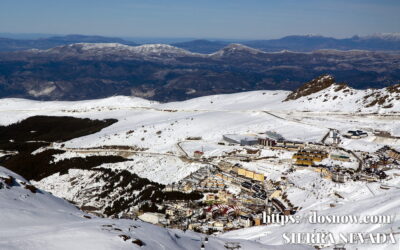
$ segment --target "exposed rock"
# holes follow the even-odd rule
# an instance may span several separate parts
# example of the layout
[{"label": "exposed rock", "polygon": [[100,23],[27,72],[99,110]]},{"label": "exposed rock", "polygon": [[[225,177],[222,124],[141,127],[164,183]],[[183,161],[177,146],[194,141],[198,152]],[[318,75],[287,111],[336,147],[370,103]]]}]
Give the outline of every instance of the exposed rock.
[{"label": "exposed rock", "polygon": [[[288,97],[284,101],[295,100],[301,97],[307,96],[320,91],[329,87],[335,83],[335,80],[333,76],[329,75],[323,75],[305,84],[288,95]],[[339,90],[344,86],[347,86],[342,84],[336,89]]]}]

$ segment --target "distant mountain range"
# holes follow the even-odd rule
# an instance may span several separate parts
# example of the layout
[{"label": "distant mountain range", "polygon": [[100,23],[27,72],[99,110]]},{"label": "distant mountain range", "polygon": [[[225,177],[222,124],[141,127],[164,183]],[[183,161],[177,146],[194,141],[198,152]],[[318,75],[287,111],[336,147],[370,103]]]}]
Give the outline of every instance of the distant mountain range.
[{"label": "distant mountain range", "polygon": [[266,51],[277,51],[281,50],[302,51],[311,51],[323,49],[352,50],[366,50],[377,51],[381,50],[386,51],[395,51],[400,50],[400,34],[384,35],[376,35],[364,37],[355,36],[351,38],[339,39],[320,36],[288,36],[280,39],[252,41],[245,43],[246,45]]},{"label": "distant mountain range", "polygon": [[[279,39],[246,41],[241,44],[268,52],[274,52],[286,50],[301,52],[310,52],[316,50],[326,49],[349,50],[360,50],[383,51],[396,51],[400,50],[400,35],[396,33],[394,34],[389,34],[375,35],[364,37],[355,36],[351,38],[341,39],[332,38],[320,36],[289,36]],[[230,42],[199,40],[172,44],[175,46],[186,49],[193,52],[206,53],[212,53],[220,49],[229,44]]]},{"label": "distant mountain range", "polygon": [[[301,52],[308,52],[323,49],[352,50],[389,51],[400,51],[400,33],[389,33],[387,34],[378,34],[364,37],[356,36],[349,38],[341,39],[319,36],[305,35],[307,36],[289,36],[278,39],[245,41],[241,44],[268,52],[274,52],[283,50],[287,50]],[[47,49],[58,46],[79,43],[117,43],[134,46],[139,44],[119,38],[112,37],[73,35],[59,36],[37,39],[22,39],[0,38],[0,51],[13,51],[31,49]],[[227,41],[193,40],[193,41],[173,43],[171,45],[193,52],[200,53],[213,53],[223,48],[233,42]]]},{"label": "distant mountain range", "polygon": [[120,38],[105,37],[99,36],[70,35],[66,36],[56,36],[47,38],[33,39],[18,39],[4,38],[0,38],[0,51],[15,51],[33,49],[47,49],[52,48],[58,46],[84,42],[89,43],[119,43],[134,46],[138,44],[132,42],[126,41]]},{"label": "distant mountain range", "polygon": [[267,52],[239,44],[231,44],[211,54],[194,53],[184,49],[164,44],[155,44],[132,46],[116,43],[78,43],[76,44],[64,45],[45,50],[29,50],[0,53],[0,97],[19,97],[46,100],[79,100],[99,98],[115,95],[131,95],[164,102],[189,99],[199,96],[255,90],[293,90],[311,79],[324,74],[333,74],[338,82],[347,82],[351,88],[382,88],[400,82],[400,54],[368,51],[354,51],[320,50],[312,52]]}]

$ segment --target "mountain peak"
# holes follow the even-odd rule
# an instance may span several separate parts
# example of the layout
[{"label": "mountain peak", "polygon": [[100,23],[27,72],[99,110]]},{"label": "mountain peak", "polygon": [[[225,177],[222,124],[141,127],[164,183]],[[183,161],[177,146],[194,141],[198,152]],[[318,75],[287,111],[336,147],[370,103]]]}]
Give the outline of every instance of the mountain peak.
[{"label": "mountain peak", "polygon": [[76,54],[99,55],[124,53],[124,55],[137,56],[181,56],[193,54],[193,53],[180,48],[165,44],[148,44],[137,46],[131,46],[118,43],[75,43],[73,44],[65,45],[42,51],[41,52],[61,53],[68,54]]},{"label": "mountain peak", "polygon": [[133,48],[132,46],[122,44],[118,43],[72,43],[74,44],[63,45],[52,48],[45,50],[39,50],[39,52],[47,52],[56,53],[63,52],[61,53],[71,52],[69,53],[77,52],[81,53],[85,51],[89,51],[108,50],[112,50],[119,49],[117,50]]},{"label": "mountain peak", "polygon": [[256,49],[255,49],[245,45],[237,43],[233,43],[231,44],[230,44],[224,48],[223,49],[223,50],[240,51],[246,51],[254,53],[266,53],[260,50]]},{"label": "mountain peak", "polygon": [[400,93],[400,82],[399,84],[395,84],[388,87],[385,89],[390,93]]},{"label": "mountain peak", "polygon": [[74,43],[76,44],[71,44],[66,46],[73,47],[79,47],[86,50],[95,49],[116,48],[122,48],[127,49],[133,47],[131,46],[130,46],[118,43]]},{"label": "mountain peak", "polygon": [[165,54],[186,55],[192,54],[192,53],[186,50],[173,46],[165,44],[144,44],[146,45],[142,45],[134,47],[135,52],[143,54],[160,54],[158,55]]},{"label": "mountain peak", "polygon": [[400,32],[396,32],[398,33],[378,33],[367,36],[362,37],[360,38],[367,39],[379,39],[391,41],[400,41]]},{"label": "mountain peak", "polygon": [[232,43],[220,50],[212,54],[213,55],[221,56],[230,55],[238,53],[242,53],[253,54],[253,55],[257,54],[266,53],[266,52],[256,49],[240,44],[236,43]]},{"label": "mountain peak", "polygon": [[[320,76],[307,83],[290,93],[284,101],[295,100],[301,97],[310,95],[314,93],[318,92],[331,86],[335,84],[335,80],[333,76],[328,74],[327,74]],[[348,85],[342,84],[339,86],[346,86]]]}]

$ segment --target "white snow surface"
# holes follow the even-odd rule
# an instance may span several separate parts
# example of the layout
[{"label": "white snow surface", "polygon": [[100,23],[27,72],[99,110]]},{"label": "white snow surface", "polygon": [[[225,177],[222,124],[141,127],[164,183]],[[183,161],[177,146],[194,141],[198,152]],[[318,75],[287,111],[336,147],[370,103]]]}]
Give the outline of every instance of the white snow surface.
[{"label": "white snow surface", "polygon": [[147,44],[136,46],[131,46],[118,43],[75,43],[73,44],[65,45],[52,48],[45,50],[36,50],[32,52],[39,53],[47,52],[54,53],[65,53],[67,49],[73,52],[82,50],[91,55],[103,55],[115,53],[128,53],[129,55],[144,56],[142,57],[153,56],[180,56],[191,56],[189,55],[203,56],[203,55],[191,52],[180,48],[165,44]]},{"label": "white snow surface", "polygon": [[[70,102],[44,102],[19,99],[0,99],[0,125],[8,125],[36,115],[69,116],[97,119],[115,118],[119,121],[97,133],[65,142],[65,147],[76,150],[107,145],[125,145],[146,148],[143,152],[134,154],[128,162],[102,165],[111,168],[127,169],[151,180],[166,184],[180,180],[199,168],[201,164],[189,163],[179,160],[179,156],[185,153],[190,155],[196,150],[204,150],[206,156],[217,156],[230,150],[227,145],[218,145],[224,134],[257,134],[273,131],[290,140],[320,141],[331,128],[339,129],[340,134],[352,129],[367,130],[369,137],[357,140],[344,138],[340,146],[353,150],[374,151],[384,145],[398,146],[398,141],[375,137],[372,133],[375,129],[387,131],[396,136],[400,136],[400,104],[395,93],[390,93],[385,90],[356,90],[348,88],[338,92],[332,86],[317,93],[291,101],[282,102],[290,92],[284,91],[255,91],[235,94],[207,96],[180,102],[160,103],[139,98],[118,96],[97,100]],[[134,230],[134,236],[148,243],[144,249],[161,249],[160,241],[166,249],[199,249],[199,235],[163,229],[140,222],[94,218],[90,220],[83,218],[83,214],[67,203],[46,193],[32,194],[28,190],[14,186],[11,190],[0,189],[0,249],[131,249],[136,246],[117,237],[121,232],[102,230],[102,224],[113,224],[127,234],[131,224],[141,226]],[[376,214],[398,214],[400,192],[394,188],[383,192],[378,184],[348,183],[338,187],[309,170],[300,170],[288,175],[288,179],[294,186],[286,190],[289,199],[295,204],[303,208],[301,214],[316,209],[324,214],[348,214],[353,213]],[[312,231],[314,227],[335,232],[358,231],[388,231],[390,227],[384,226],[378,229],[372,225],[357,226],[351,225],[299,225],[255,227],[225,234],[221,237],[247,239],[273,245],[282,244],[282,231]],[[270,179],[279,180],[282,171],[286,170],[288,164],[278,164],[266,163],[243,164],[248,168],[265,173]],[[57,174],[48,177],[39,183],[41,187],[55,186],[56,195],[68,198],[68,189],[79,188],[68,185],[63,176]],[[388,95],[383,104],[367,107],[377,92],[380,96]],[[276,249],[258,244],[244,241],[247,249]],[[82,155],[70,152],[56,157],[55,161]],[[290,154],[285,152],[263,150],[262,155]],[[212,249],[222,249],[223,239],[214,239],[216,245]],[[202,136],[201,141],[187,141],[189,137]],[[1,168],[0,175],[14,175],[7,170]],[[284,246],[277,249],[302,249],[298,247]],[[343,202],[335,196],[336,191],[344,197]],[[71,175],[80,176],[81,171],[71,171]],[[396,178],[389,185],[400,186]],[[393,227],[400,227],[397,216]],[[336,208],[329,208],[330,203],[336,204]],[[176,240],[175,233],[181,238]],[[388,107],[388,101],[393,105]]]},{"label": "white snow surface", "polygon": [[246,52],[252,54],[265,54],[267,53],[261,50],[257,49],[256,49],[240,44],[235,43],[227,46],[218,51],[211,54],[209,55],[212,56],[217,57],[221,57],[228,53],[237,52]]},{"label": "white snow surface", "polygon": [[[65,148],[87,148],[108,145],[127,145],[148,149],[141,155],[134,155],[134,164],[116,164],[115,167],[129,167],[130,171],[154,181],[169,183],[179,180],[194,171],[199,166],[186,164],[175,157],[186,153],[190,156],[197,150],[204,150],[206,156],[216,156],[230,149],[217,144],[224,134],[256,135],[268,131],[277,132],[287,139],[319,142],[331,128],[336,128],[342,133],[352,129],[361,129],[369,132],[369,137],[358,140],[343,139],[341,146],[354,150],[373,151],[385,145],[396,146],[398,142],[375,137],[371,132],[376,129],[388,131],[394,135],[400,135],[400,123],[399,118],[400,102],[393,97],[391,108],[382,108],[378,105],[365,108],[364,97],[371,94],[373,90],[357,90],[351,89],[347,92],[335,92],[334,87],[330,87],[317,93],[291,101],[283,101],[289,93],[288,91],[256,91],[224,95],[207,96],[180,102],[160,103],[135,97],[118,96],[96,100],[69,102],[44,102],[20,99],[0,99],[0,125],[7,125],[35,115],[70,116],[95,119],[116,118],[118,122],[94,134],[78,138],[65,142]],[[198,142],[186,141],[186,137],[201,136],[202,140]],[[185,153],[178,147],[179,141]],[[383,89],[374,92],[387,92]],[[146,163],[149,159],[153,159],[151,163]],[[395,95],[395,93],[386,93],[390,95]]]},{"label": "white snow surface", "polygon": [[[297,214],[305,221],[299,224],[288,224],[284,226],[276,225],[262,226],[238,230],[223,234],[221,237],[228,237],[255,240],[267,244],[282,244],[283,241],[282,236],[283,233],[297,232],[332,232],[337,238],[340,233],[362,232],[363,233],[375,232],[384,233],[397,232],[400,225],[400,220],[399,211],[400,201],[398,198],[400,194],[400,190],[396,189],[383,194],[358,200],[355,202],[350,202],[343,204],[339,204],[334,208],[323,210],[318,210],[318,215],[323,216],[343,216],[350,215],[361,216],[388,215],[392,217],[392,223],[387,224],[312,224],[305,222],[310,214],[310,209],[303,210]],[[380,250],[398,250],[400,238],[395,234],[396,244],[365,244],[347,245],[345,249]]]},{"label": "white snow surface", "polygon": [[[22,187],[22,182],[28,182],[20,176],[0,166],[0,177],[12,176],[16,182],[13,186],[0,189],[0,249],[9,250],[46,250],[63,249],[68,250],[72,249],[83,250],[139,249],[196,250],[200,248],[201,241],[205,236],[194,232],[166,229],[139,221],[120,219],[105,219],[86,214],[82,212],[64,200],[53,196],[41,190],[37,193],[33,193]],[[277,250],[290,249],[294,250],[301,249],[313,249],[305,246],[269,246],[252,241],[242,240],[233,240],[239,242],[243,249],[268,249]],[[225,241],[233,241],[210,236],[206,249],[224,249]],[[142,248],[131,242],[137,238],[146,244]],[[131,239],[124,241],[119,235],[128,235]],[[88,215],[91,219],[83,217]],[[4,184],[0,179],[0,183]]]}]

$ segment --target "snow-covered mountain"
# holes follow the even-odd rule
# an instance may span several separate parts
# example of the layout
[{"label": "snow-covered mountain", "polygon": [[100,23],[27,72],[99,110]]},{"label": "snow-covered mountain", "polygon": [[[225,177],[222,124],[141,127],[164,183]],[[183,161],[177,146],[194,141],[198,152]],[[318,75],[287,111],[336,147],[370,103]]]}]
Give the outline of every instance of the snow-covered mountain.
[{"label": "snow-covered mountain", "polygon": [[[326,209],[311,208],[300,212],[296,215],[303,219],[303,223],[295,224],[290,224],[283,226],[276,225],[270,226],[265,226],[234,231],[226,233],[221,237],[226,237],[239,238],[249,240],[257,240],[266,244],[274,244],[282,242],[282,236],[285,232],[287,234],[299,232],[331,232],[337,240],[339,233],[344,234],[349,234],[355,232],[362,232],[363,234],[372,233],[394,233],[395,243],[389,241],[385,244],[372,244],[369,239],[362,245],[346,245],[346,249],[374,250],[378,249],[389,250],[397,250],[399,246],[399,241],[398,234],[400,226],[399,208],[400,204],[400,190],[394,190],[387,193],[371,197],[358,200],[353,202],[347,200],[347,203],[338,205],[334,208]],[[308,218],[318,209],[318,216],[332,217],[347,216],[359,216],[359,218],[367,216],[390,216],[392,222],[387,224],[350,223],[346,224],[336,223],[317,223],[313,224],[308,222]],[[348,184],[347,187],[342,189],[344,193],[349,186]],[[325,186],[324,189],[331,188]],[[297,194],[299,198],[305,198],[300,196]],[[321,206],[319,202],[317,206]]]},{"label": "snow-covered mountain", "polygon": [[[38,115],[57,116],[69,116],[102,120],[111,118],[118,120],[101,130],[62,142],[55,142],[27,153],[26,157],[36,155],[46,154],[50,161],[46,166],[54,169],[56,163],[64,160],[87,159],[93,156],[122,156],[126,161],[101,164],[90,169],[76,166],[62,172],[54,172],[31,182],[37,187],[72,202],[79,207],[105,216],[120,217],[138,204],[135,199],[139,197],[149,197],[145,187],[162,197],[161,189],[167,184],[176,183],[194,172],[217,162],[192,161],[191,157],[196,150],[202,150],[211,161],[240,149],[240,147],[220,144],[223,134],[262,136],[271,131],[289,140],[319,143],[332,128],[343,134],[349,130],[358,129],[368,132],[368,137],[356,140],[343,138],[338,146],[357,152],[375,152],[386,145],[399,149],[400,125],[400,85],[395,85],[382,89],[358,90],[336,82],[331,75],[322,75],[294,91],[255,91],[232,94],[207,96],[180,102],[161,103],[135,97],[117,96],[103,99],[72,102],[45,102],[20,99],[0,99],[0,124],[4,126]],[[66,202],[40,190],[33,188],[29,182],[1,167],[0,216],[6,227],[0,227],[0,248],[11,249],[41,248],[47,249],[75,247],[76,242],[82,241],[82,247],[92,246],[98,249],[107,249],[137,247],[131,240],[138,239],[146,244],[145,249],[159,249],[161,244],[167,249],[197,249],[202,235],[174,230],[166,230],[137,221],[101,219],[81,212]],[[290,200],[299,207],[304,214],[316,209],[324,214],[351,213],[364,209],[367,214],[395,214],[398,203],[396,187],[388,191],[380,188],[380,183],[367,184],[352,180],[338,187],[331,181],[321,179],[319,174],[310,170],[298,170],[284,176],[293,184],[285,192]],[[290,225],[286,227],[257,227],[230,233],[210,241],[209,249],[221,249],[227,236],[232,242],[240,238],[244,249],[273,249],[255,242],[260,241],[265,244],[282,244],[280,237],[283,231],[309,230],[313,227]],[[291,158],[291,154],[263,148],[260,153],[261,159],[251,163],[236,161],[249,169],[260,172],[273,181],[281,180],[282,173],[289,169],[290,163],[283,161],[275,163],[269,159]],[[388,170],[390,177],[386,184],[395,187],[400,185],[396,170]],[[356,227],[360,231],[372,232],[377,229],[370,225]],[[331,228],[331,231],[350,231],[352,227]],[[126,241],[118,235],[125,235],[131,238]],[[28,134],[35,133],[35,129],[29,129]],[[290,249],[287,245],[276,249]],[[349,162],[350,168],[358,162]],[[202,137],[191,141],[189,137]],[[399,227],[397,218],[393,225]],[[157,240],[148,236],[156,234]],[[337,198],[336,192],[345,198]],[[135,202],[123,204],[131,199]],[[101,239],[94,243],[90,239]],[[69,244],[63,243],[66,238]],[[383,227],[387,231],[391,227]],[[387,136],[380,136],[381,132]]]},{"label": "snow-covered mountain", "polygon": [[[399,50],[399,33],[376,33],[376,34],[361,36],[355,36],[341,39],[312,34],[304,35],[291,35],[277,39],[265,40],[243,41],[243,44],[255,48],[261,49],[265,51],[278,51],[282,50],[303,51],[311,51],[319,49],[341,49],[346,50],[359,49],[363,49],[372,51],[377,50]],[[120,38],[112,37],[91,36],[79,35],[66,35],[32,40],[26,39],[17,39],[14,37],[0,38],[0,51],[15,51],[27,49],[46,49],[58,46],[76,43],[118,43],[136,46],[135,42],[125,40]],[[192,52],[209,54],[215,52],[232,42],[230,41],[192,40],[194,41],[178,42],[171,45],[188,50]]]},{"label": "snow-covered mountain", "polygon": [[398,32],[396,33],[378,33],[366,36],[361,37],[361,38],[366,39],[380,39],[390,41],[400,41],[400,33]]},{"label": "snow-covered mountain", "polygon": [[332,75],[323,75],[305,84],[292,92],[288,91],[256,91],[225,95],[219,95],[196,98],[183,102],[176,102],[163,104],[163,106],[174,108],[190,106],[192,108],[205,109],[254,110],[268,110],[277,112],[284,111],[319,112],[376,113],[386,114],[393,113],[398,113],[400,110],[400,84],[393,85],[382,89],[372,89],[360,90],[352,88],[343,83],[337,83]]},{"label": "snow-covered mountain", "polygon": [[215,57],[231,56],[250,55],[264,54],[265,52],[261,50],[256,49],[240,44],[238,44],[234,43],[236,44],[231,44],[221,49],[214,53],[210,54],[210,56]]},{"label": "snow-covered mountain", "polygon": [[[112,219],[106,219],[83,213],[75,207],[67,202],[35,187],[22,177],[0,166],[0,249],[8,250],[53,249],[103,249],[107,250],[114,249],[140,249],[195,250],[199,249],[205,236],[197,233],[166,229],[136,220]],[[294,246],[289,248],[281,246],[270,246],[246,240],[234,240],[240,243],[242,249],[271,249],[275,250],[286,249],[311,249],[310,247]],[[208,243],[204,243],[208,249],[224,249],[224,244],[233,240],[214,237],[209,237]]]},{"label": "snow-covered mountain", "polygon": [[[192,99],[196,97],[256,90],[293,90],[319,75],[329,73],[335,75],[339,80],[348,82],[351,87],[362,89],[384,87],[398,82],[399,54],[371,51],[316,50],[312,52],[290,52],[284,48],[268,52],[238,44],[226,45],[214,53],[206,54],[194,53],[174,46],[162,44],[152,44],[137,46],[130,46],[117,43],[76,43],[43,50],[35,50],[0,53],[0,60],[4,68],[9,70],[0,72],[0,82],[2,89],[0,97],[12,97],[45,100],[83,100],[104,98],[115,95],[131,95],[164,102]],[[29,70],[33,68],[40,68],[41,70]]]},{"label": "snow-covered mountain", "polygon": [[129,57],[134,57],[134,56],[147,58],[158,57],[161,59],[165,59],[171,57],[182,57],[186,56],[201,57],[218,57],[240,55],[249,55],[265,54],[266,52],[240,44],[231,44],[214,53],[208,54],[193,53],[183,49],[165,44],[148,44],[137,46],[132,46],[116,43],[77,43],[75,44],[66,45],[44,50],[33,50],[31,52],[47,54],[66,54],[79,56],[79,54],[89,56],[96,56],[115,55]]},{"label": "snow-covered mountain", "polygon": [[83,56],[87,57],[100,56],[108,56],[112,55],[116,56],[149,58],[157,57],[167,59],[170,57],[178,57],[198,55],[199,56],[201,54],[196,54],[183,49],[178,48],[170,45],[162,44],[149,44],[137,46],[132,46],[116,43],[77,43],[75,44],[65,45],[45,50],[32,50],[33,53],[37,53],[51,55],[61,55],[65,57],[72,56]]},{"label": "snow-covered mountain", "polygon": [[364,113],[370,112],[377,113],[385,113],[398,112],[400,109],[400,84],[393,85],[382,89],[377,89],[357,90],[344,83],[336,83],[334,78],[329,75],[325,75],[311,81],[289,94],[284,101],[287,102],[293,101],[293,103],[298,103],[299,109],[314,111],[318,109],[329,111],[361,112]]}]

